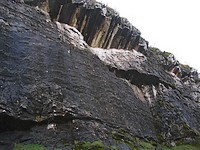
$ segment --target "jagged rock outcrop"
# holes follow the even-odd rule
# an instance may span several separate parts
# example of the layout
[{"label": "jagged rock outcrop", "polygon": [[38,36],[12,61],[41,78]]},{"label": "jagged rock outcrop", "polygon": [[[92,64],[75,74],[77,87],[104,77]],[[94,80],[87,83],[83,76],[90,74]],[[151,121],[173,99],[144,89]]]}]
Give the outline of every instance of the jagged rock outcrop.
[{"label": "jagged rock outcrop", "polygon": [[[29,1],[29,5],[40,6],[43,10],[12,1],[2,0],[0,4],[0,93],[0,149],[11,149],[21,144],[39,144],[51,149],[98,149],[145,149],[144,141],[156,143],[151,148],[160,148],[162,143],[174,146],[179,143],[197,144],[200,130],[200,82],[198,73],[190,67],[180,64],[172,55],[154,48],[148,48],[146,41],[141,38],[138,30],[128,23],[124,23],[120,17],[110,8],[105,7],[101,4],[88,1],[76,1],[64,3],[53,1]],[[118,49],[111,49],[91,48],[88,44],[96,47],[111,48],[125,48],[130,50]],[[65,21],[77,28],[77,29],[65,24]],[[111,19],[107,29],[104,25]],[[56,18],[59,22],[50,22]],[[50,11],[51,18],[46,14]],[[104,44],[106,40],[110,45]],[[97,39],[100,35],[103,39]],[[116,45],[116,39],[120,44]],[[107,36],[114,37],[106,39]],[[101,35],[106,33],[105,37]],[[90,35],[86,35],[87,31]],[[179,70],[175,70],[178,66]]]},{"label": "jagged rock outcrop", "polygon": [[118,13],[113,9],[108,7],[101,3],[97,2],[94,0],[71,0],[45,1],[48,8],[44,7],[44,2],[40,3],[35,0],[33,0],[31,4],[35,6],[38,6],[45,10],[50,12],[50,17],[51,15],[52,20],[57,20],[62,23],[66,23],[72,26],[77,28],[83,35],[85,40],[89,45],[93,47],[106,48],[129,49],[133,49],[141,51],[145,51],[148,47],[148,43],[139,35],[141,35],[140,31],[136,28],[125,18],[120,17]]},{"label": "jagged rock outcrop", "polygon": [[[156,123],[157,129],[159,129],[158,133],[161,134],[162,140],[176,140],[181,139],[188,136],[192,136],[199,135],[199,107],[200,91],[199,87],[200,85],[199,80],[196,73],[196,77],[194,80],[194,76],[191,76],[192,79],[188,79],[191,83],[185,83],[183,78],[178,78],[175,73],[166,72],[163,67],[161,62],[159,63],[161,55],[155,54],[151,51],[148,52],[149,57],[135,51],[118,50],[114,49],[109,50],[97,49],[93,49],[93,53],[94,53],[104,62],[109,66],[110,70],[114,72],[118,77],[128,80],[132,84],[135,94],[139,95],[140,99],[142,99],[150,104],[151,111]],[[154,61],[157,60],[158,64]]]}]

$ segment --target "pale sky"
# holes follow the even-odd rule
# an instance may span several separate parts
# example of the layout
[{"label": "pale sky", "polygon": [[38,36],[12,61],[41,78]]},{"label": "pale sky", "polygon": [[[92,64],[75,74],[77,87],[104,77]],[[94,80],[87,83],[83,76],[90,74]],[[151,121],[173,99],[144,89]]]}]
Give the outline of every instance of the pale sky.
[{"label": "pale sky", "polygon": [[200,44],[200,0],[97,0],[113,8],[119,12],[120,16],[125,17],[137,28],[141,31],[143,37],[148,41],[150,46],[156,47],[163,51],[172,52],[175,56],[181,63],[190,65],[190,66],[196,68],[200,74],[200,48],[198,44]]}]

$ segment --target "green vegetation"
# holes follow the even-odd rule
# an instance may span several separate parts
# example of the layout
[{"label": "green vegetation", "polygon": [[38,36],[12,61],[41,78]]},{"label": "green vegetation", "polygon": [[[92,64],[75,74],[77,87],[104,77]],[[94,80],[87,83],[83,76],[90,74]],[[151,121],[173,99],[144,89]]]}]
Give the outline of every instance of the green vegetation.
[{"label": "green vegetation", "polygon": [[111,145],[110,150],[119,150],[121,149],[117,146],[118,147],[114,146],[112,146]]},{"label": "green vegetation", "polygon": [[193,68],[188,65],[182,64],[179,66],[183,69],[187,69],[191,70]]},{"label": "green vegetation", "polygon": [[46,150],[48,149],[44,147],[44,146],[36,144],[15,144],[14,150]]},{"label": "green vegetation", "polygon": [[153,52],[159,53],[165,57],[169,57],[170,55],[174,55],[172,53],[164,51],[164,52],[155,47],[149,47],[149,51],[150,50]]},{"label": "green vegetation", "polygon": [[120,144],[125,144],[131,148],[133,150],[155,150],[159,144],[162,149],[165,150],[200,150],[200,138],[198,138],[195,140],[195,144],[191,145],[192,144],[187,144],[183,141],[176,146],[172,147],[167,147],[163,145],[160,145],[161,144],[154,142],[156,141],[148,141],[140,139],[139,138],[132,135],[127,131],[124,130],[120,128],[118,131],[113,131],[112,134],[113,139],[115,139],[118,143],[118,145],[117,148],[112,148],[112,150],[116,150],[120,149],[118,147]]},{"label": "green vegetation", "polygon": [[[74,141],[73,146],[74,144],[74,150],[108,150],[106,149],[115,150],[121,150],[122,148],[121,146],[125,144],[128,147],[133,150],[155,150],[156,148],[160,149],[165,150],[200,150],[200,137],[195,139],[193,142],[193,144],[186,144],[185,141],[180,141],[177,143],[177,146],[171,147],[164,146],[157,143],[155,141],[143,140],[133,135],[126,130],[119,128],[116,132],[116,130],[112,132],[112,136],[113,140],[116,140],[116,145],[107,145],[106,147],[102,141],[98,140],[90,142],[88,140],[87,142],[85,141],[79,142],[81,141]],[[41,145],[35,144],[15,144],[14,150],[48,150],[48,149]],[[63,142],[68,146],[72,144],[71,142],[71,144],[64,140]],[[58,150],[60,149],[56,149],[54,150]],[[159,144],[159,148],[158,147]]]},{"label": "green vegetation", "polygon": [[120,150],[120,146],[119,145],[121,144],[125,144],[129,147],[134,150],[138,150],[135,143],[136,143],[136,138],[134,138],[131,136],[130,135],[128,132],[121,128],[119,128],[118,131],[112,131],[112,138],[116,140],[118,144],[118,146],[115,147],[117,148],[110,148],[113,150]]},{"label": "green vegetation", "polygon": [[200,148],[200,147],[192,145],[178,145],[180,146],[176,146],[171,148],[163,147],[163,150],[199,150]]},{"label": "green vegetation", "polygon": [[152,143],[144,142],[140,142],[140,144],[142,148],[140,149],[149,150],[155,150],[156,148],[157,147],[151,144]]},{"label": "green vegetation", "polygon": [[153,52],[160,52],[160,50],[158,48],[154,47],[149,47],[149,49]]},{"label": "green vegetation", "polygon": [[[75,141],[74,143],[75,147],[75,150],[104,150],[108,149],[115,150],[120,150],[119,146],[113,146],[109,147],[109,148],[105,146],[102,142],[98,140],[99,141],[89,142],[79,142]],[[133,150],[155,150],[157,146],[155,143],[150,142],[146,142],[139,139],[134,139],[137,141],[131,141],[127,140],[119,139],[119,136],[115,136],[119,141],[119,145],[121,142],[121,144],[123,143],[130,147]],[[48,149],[41,145],[35,144],[15,144],[14,150],[48,150]],[[169,148],[171,147],[162,146],[162,150],[200,150],[200,146],[199,144],[193,145],[186,144],[184,145],[180,145],[173,147]]]},{"label": "green vegetation", "polygon": [[164,50],[163,54],[165,57],[169,57],[170,55],[174,55],[173,54],[169,52],[165,52]]},{"label": "green vegetation", "polygon": [[75,150],[105,150],[106,148],[104,144],[100,141],[88,142],[79,142],[75,141],[74,143],[75,147]]},{"label": "green vegetation", "polygon": [[70,143],[67,143],[69,142],[65,139],[62,139],[62,144],[66,147],[70,145]]}]

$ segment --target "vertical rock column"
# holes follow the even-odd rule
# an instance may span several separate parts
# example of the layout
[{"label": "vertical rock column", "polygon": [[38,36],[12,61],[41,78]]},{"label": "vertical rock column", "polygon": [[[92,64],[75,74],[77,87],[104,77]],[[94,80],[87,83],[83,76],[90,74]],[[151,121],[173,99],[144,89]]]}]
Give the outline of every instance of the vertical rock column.
[{"label": "vertical rock column", "polygon": [[141,35],[140,31],[131,24],[127,19],[120,17],[118,13],[114,10],[98,2],[86,0],[82,1],[78,0],[45,0],[38,2],[37,0],[33,0],[30,4],[34,6],[38,6],[44,10],[50,13],[51,18],[53,21],[57,21],[68,24],[78,29],[83,35],[85,40],[90,46],[108,49],[108,48],[125,49],[130,49],[128,50],[134,49],[143,52],[148,49],[148,43],[139,35]]}]

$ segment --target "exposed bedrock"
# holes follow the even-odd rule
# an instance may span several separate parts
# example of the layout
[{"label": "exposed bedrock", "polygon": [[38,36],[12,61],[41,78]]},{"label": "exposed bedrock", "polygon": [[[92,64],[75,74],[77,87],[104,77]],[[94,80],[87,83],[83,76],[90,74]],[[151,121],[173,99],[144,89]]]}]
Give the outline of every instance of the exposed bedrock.
[{"label": "exposed bedrock", "polygon": [[140,35],[141,35],[140,31],[136,28],[125,18],[120,17],[118,13],[113,9],[93,0],[59,0],[57,1],[53,0],[49,1],[47,0],[40,2],[33,0],[31,4],[29,0],[27,3],[32,5],[41,7],[41,8],[50,13],[52,20],[56,20],[62,23],[66,23],[78,29],[83,35],[85,40],[90,46],[95,47],[103,48],[132,49],[143,51],[147,50],[148,44]]},{"label": "exposed bedrock", "polygon": [[[187,82],[185,82],[180,78],[177,77],[174,73],[168,72],[163,68],[161,61],[163,57],[161,54],[156,54],[152,51],[148,51],[148,57],[136,51],[131,51],[115,49],[107,49],[93,48],[92,52],[100,58],[109,68],[116,76],[120,78],[125,79],[132,88],[137,97],[141,100],[148,103],[150,107],[151,112],[154,119],[155,127],[161,141],[178,141],[187,137],[192,137],[199,136],[199,121],[200,123],[199,117],[200,113],[199,109],[200,105],[200,84],[199,79],[196,74],[190,76]],[[189,74],[189,70],[187,73]]]},{"label": "exposed bedrock", "polygon": [[79,141],[99,139],[105,141],[109,144],[113,144],[112,131],[122,128],[139,137],[146,137],[156,140],[156,134],[153,123],[153,118],[147,103],[141,101],[134,93],[131,87],[124,81],[118,78],[94,55],[87,49],[82,50],[78,47],[73,46],[70,42],[70,37],[66,34],[62,34],[55,24],[49,22],[49,19],[39,10],[25,6],[21,4],[16,4],[9,1],[0,1],[0,8],[1,19],[0,34],[0,94],[0,144],[11,146],[17,143],[33,143],[42,144],[48,147],[56,146],[64,147],[63,141]]},{"label": "exposed bedrock", "polygon": [[[156,143],[154,149],[163,143],[173,145],[179,143],[196,144],[196,137],[200,136],[200,85],[198,73],[188,66],[179,64],[172,57],[154,49],[150,49],[144,53],[132,49],[142,45],[143,51],[145,46],[141,42],[145,42],[140,36],[140,32],[127,22],[123,21],[113,10],[100,4],[87,1],[76,1],[64,3],[59,3],[59,14],[54,9],[56,1],[43,1],[46,11],[50,10],[51,18],[43,10],[7,0],[1,0],[0,5],[0,109],[0,149],[11,149],[18,144],[40,144],[50,149],[69,149],[82,148],[79,142],[100,141],[104,143],[107,149],[144,149],[144,145],[141,145],[140,140]],[[130,49],[130,50],[90,48],[84,40],[84,38],[90,45],[105,48],[113,47]],[[51,22],[52,18],[72,25],[77,28],[57,22]],[[41,5],[40,1],[29,1],[32,6]],[[127,40],[130,31],[132,40]],[[180,66],[181,72],[173,69]],[[108,26],[104,27],[106,21]]]}]

